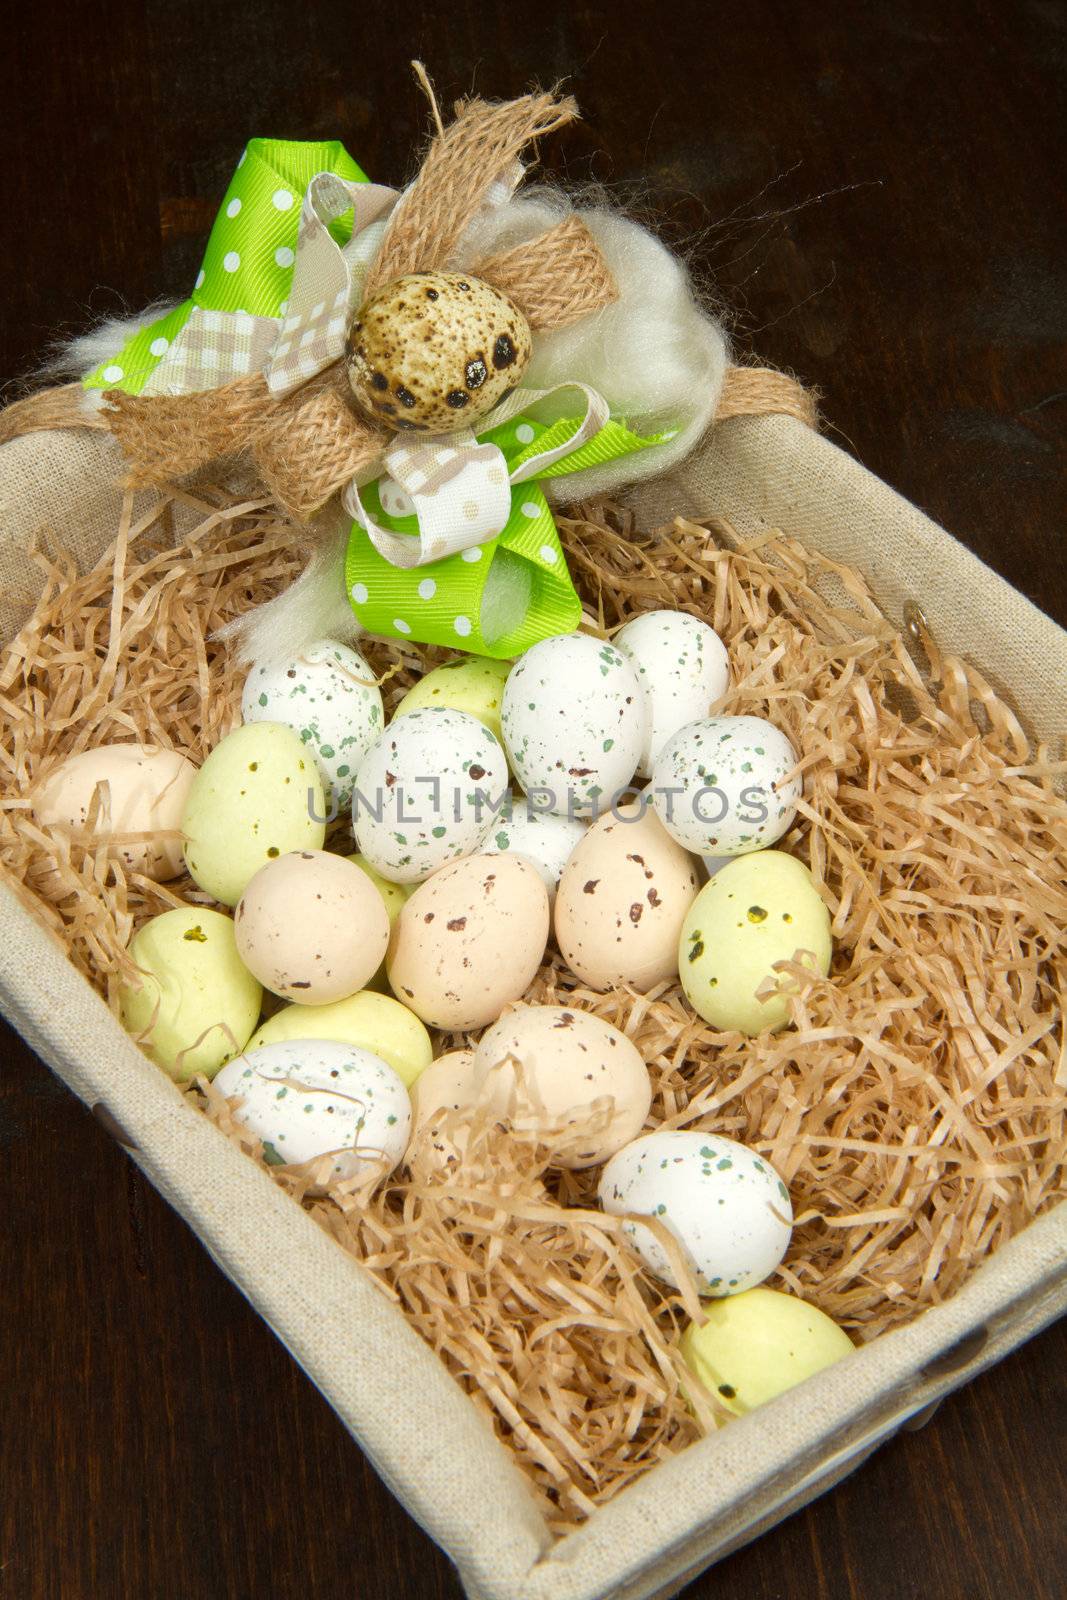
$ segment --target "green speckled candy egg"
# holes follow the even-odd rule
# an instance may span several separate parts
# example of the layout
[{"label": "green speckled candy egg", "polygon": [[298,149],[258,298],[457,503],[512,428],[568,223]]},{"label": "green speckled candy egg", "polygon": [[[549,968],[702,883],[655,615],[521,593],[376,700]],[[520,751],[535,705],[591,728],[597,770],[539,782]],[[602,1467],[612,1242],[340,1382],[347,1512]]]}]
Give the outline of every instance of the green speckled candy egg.
[{"label": "green speckled candy egg", "polygon": [[185,863],[197,886],[224,904],[235,906],[253,875],[269,861],[291,851],[320,849],[325,839],[325,799],[315,759],[291,728],[275,722],[244,724],[227,735],[209,755],[192,783],[182,821]]},{"label": "green speckled candy egg", "polygon": [[143,926],[129,944],[129,954],[144,976],[141,986],[125,981],[119,995],[121,1021],[153,1061],[179,1082],[200,1073],[211,1078],[222,1064],[242,1051],[259,1019],[262,988],[238,957],[231,918],[205,907],[185,906],[162,913]]},{"label": "green speckled candy egg", "polygon": [[[788,1190],[769,1161],[735,1140],[693,1130],[662,1129],[634,1140],[610,1158],[600,1179],[599,1196],[605,1211],[620,1216],[653,1216],[673,1235],[703,1294],[732,1295],[758,1285],[778,1267],[790,1243],[793,1214]],[[652,1274],[673,1286],[681,1286],[667,1252],[652,1232],[641,1223],[626,1222],[624,1231]]]},{"label": "green speckled candy egg", "polygon": [[298,1165],[332,1153],[331,1177],[342,1180],[357,1176],[379,1163],[387,1174],[400,1162],[407,1146],[411,1122],[410,1098],[397,1074],[373,1052],[334,1041],[302,1039],[279,1042],[249,1051],[232,1061],[216,1078],[216,1087],[228,1098],[241,1098],[234,1118],[261,1138],[266,1160],[273,1165]]},{"label": "green speckled candy egg", "polygon": [[349,380],[359,406],[377,422],[393,429],[443,433],[468,425],[487,413],[518,382],[531,356],[531,335],[527,319],[506,296],[470,274],[429,272],[404,276],[383,287],[361,307],[348,335],[346,363]]},{"label": "green speckled candy egg", "polygon": [[473,716],[492,732],[498,741],[502,740],[500,713],[504,685],[511,668],[510,662],[472,656],[467,656],[444,663],[423,676],[407,693],[395,708],[393,720],[409,712],[431,706],[446,706]]},{"label": "green speckled candy egg", "polygon": [[701,1326],[691,1323],[681,1339],[681,1354],[692,1372],[712,1395],[735,1414],[743,1414],[766,1402],[853,1352],[854,1347],[847,1334],[819,1309],[788,1293],[755,1287],[746,1292],[710,1302],[703,1307],[707,1319]]},{"label": "green speckled candy egg", "polygon": [[364,990],[343,1000],[312,1008],[296,1005],[288,1005],[266,1021],[249,1042],[249,1050],[265,1044],[291,1040],[330,1039],[371,1051],[387,1063],[409,1087],[432,1060],[433,1050],[430,1036],[420,1020],[408,1008],[392,997]]},{"label": "green speckled candy egg", "polygon": [[242,720],[247,723],[270,721],[284,724],[296,732],[315,758],[326,791],[340,808],[349,804],[356,770],[363,754],[384,727],[383,699],[372,670],[361,654],[331,639],[317,641],[294,659],[252,664],[242,694]]},{"label": "green speckled candy egg", "polygon": [[782,851],[766,850],[735,858],[716,872],[694,900],[683,923],[679,946],[679,977],[689,1003],[712,1027],[754,1035],[783,1026],[789,1018],[789,995],[783,994],[760,1000],[755,993],[765,981],[780,978],[772,969],[777,961],[798,960],[824,976],[828,973],[832,954],[830,916],[802,862]]}]

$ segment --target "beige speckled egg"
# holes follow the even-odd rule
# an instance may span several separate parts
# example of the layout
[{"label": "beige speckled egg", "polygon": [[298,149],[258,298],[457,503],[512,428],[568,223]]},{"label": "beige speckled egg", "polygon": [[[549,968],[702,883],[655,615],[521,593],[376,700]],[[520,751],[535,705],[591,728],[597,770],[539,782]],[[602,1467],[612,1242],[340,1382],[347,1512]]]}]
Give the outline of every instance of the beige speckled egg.
[{"label": "beige speckled egg", "polygon": [[354,862],[322,850],[294,851],[266,863],[250,880],[235,910],[235,932],[238,951],[246,966],[271,993],[313,1007],[336,1001],[361,990],[377,971],[389,943],[390,919],[384,900],[371,880]]},{"label": "beige speckled egg", "polygon": [[474,1051],[461,1049],[448,1052],[435,1059],[412,1085],[410,1091],[414,1115],[409,1156],[430,1169],[459,1165],[466,1152],[469,1133],[468,1118],[481,1106],[503,1115],[507,1102],[506,1086],[501,1085],[499,1073],[490,1073],[476,1066]]},{"label": "beige speckled egg", "polygon": [[531,356],[531,335],[526,318],[506,296],[470,274],[429,272],[404,276],[385,286],[361,307],[349,331],[346,361],[350,384],[360,406],[375,420],[390,428],[434,433],[449,432],[488,413],[521,376]]},{"label": "beige speckled egg", "polygon": [[[555,1165],[574,1169],[601,1164],[640,1133],[651,1106],[651,1082],[647,1067],[635,1045],[623,1033],[591,1013],[560,1006],[515,1006],[484,1034],[475,1053],[475,1070],[489,1072],[495,1067],[511,1076],[512,1119],[518,1128],[542,1130],[556,1143]],[[521,1076],[508,1066],[498,1067],[510,1057],[521,1065]]]},{"label": "beige speckled egg", "polygon": [[518,856],[472,855],[444,866],[419,887],[404,906],[394,928],[387,959],[387,971],[394,994],[429,1025],[448,1030],[469,1030],[496,1020],[505,1004],[520,997],[531,983],[543,957],[549,930],[548,892],[535,865]]},{"label": "beige speckled egg", "polygon": [[182,842],[178,832],[196,768],[186,756],[174,751],[134,743],[103,746],[70,755],[43,780],[33,795],[33,807],[40,822],[47,827],[59,824],[76,830],[85,827],[96,788],[104,783],[96,831],[101,834],[172,833],[173,837],[131,842],[116,848],[127,871],[141,873],[157,881],[172,879],[182,872]]},{"label": "beige speckled egg", "polygon": [[555,931],[560,950],[570,969],[593,989],[604,990],[615,984],[631,984],[643,991],[678,973],[678,941],[685,914],[700,889],[697,861],[669,836],[652,809],[635,800],[621,805],[594,822],[572,853],[561,876],[555,907]]}]

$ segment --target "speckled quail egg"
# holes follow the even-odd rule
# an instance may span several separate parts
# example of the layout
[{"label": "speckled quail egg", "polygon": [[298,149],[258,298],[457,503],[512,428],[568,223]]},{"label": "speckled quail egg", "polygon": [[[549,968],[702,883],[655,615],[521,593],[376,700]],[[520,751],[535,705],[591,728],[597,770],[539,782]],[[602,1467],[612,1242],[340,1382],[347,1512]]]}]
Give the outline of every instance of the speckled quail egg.
[{"label": "speckled quail egg", "polygon": [[404,1155],[410,1130],[411,1110],[408,1092],[395,1072],[372,1052],[331,1040],[291,1040],[262,1046],[235,1058],[215,1077],[215,1086],[227,1098],[241,1097],[234,1118],[260,1138],[268,1164],[298,1165],[332,1153],[331,1177],[340,1180],[354,1177],[380,1163],[384,1174],[392,1171]]},{"label": "speckled quail egg", "polygon": [[398,882],[421,882],[444,864],[477,851],[491,829],[495,815],[507,791],[507,761],[499,743],[480,721],[465,713],[442,707],[429,707],[409,713],[391,723],[370,748],[360,764],[352,802],[354,834],[359,850],[382,876]]},{"label": "speckled quail egg", "polygon": [[[736,1293],[758,1285],[776,1269],[790,1244],[793,1216],[788,1190],[769,1162],[747,1147],[731,1139],[695,1131],[661,1130],[638,1138],[610,1158],[600,1179],[599,1194],[604,1210],[617,1215],[646,1215],[656,1218],[678,1241],[685,1261],[695,1274],[700,1292],[716,1296]],[[648,1267],[659,1278],[677,1288],[680,1283],[665,1248],[644,1224],[627,1221],[624,1230]]]},{"label": "speckled quail egg", "polygon": [[651,787],[653,802],[667,831],[687,849],[705,856],[737,856],[775,844],[790,828],[802,790],[801,778],[788,776],[799,758],[788,737],[772,724],[757,716],[714,717],[687,724],[669,739],[654,762]]},{"label": "speckled quail egg", "polygon": [[531,336],[528,321],[508,297],[471,274],[459,272],[428,272],[406,275],[384,286],[361,307],[348,334],[346,361],[347,375],[358,404],[377,422],[393,429],[443,433],[465,426],[488,413],[519,380],[531,357]]},{"label": "speckled quail egg", "polygon": [[633,778],[645,737],[648,710],[633,667],[616,647],[592,636],[574,633],[543,639],[522,655],[508,676],[501,711],[504,740],[512,768],[527,795],[554,813],[575,817],[594,815],[625,789]]},{"label": "speckled quail egg", "polygon": [[829,971],[832,955],[831,919],[807,866],[787,853],[768,849],[730,860],[702,888],[686,913],[679,939],[679,975],[684,994],[696,1011],[715,1028],[754,1035],[782,1027],[788,1020],[796,980],[775,969],[776,963],[794,961],[824,977]]},{"label": "speckled quail egg", "polygon": [[647,732],[638,770],[642,776],[651,777],[653,763],[666,741],[683,726],[708,716],[719,704],[729,688],[729,663],[726,648],[714,630],[706,623],[688,613],[674,610],[655,610],[634,617],[613,637],[613,643],[632,663],[648,704]]},{"label": "speckled quail egg", "polygon": [[331,792],[338,808],[349,803],[358,763],[384,725],[382,696],[371,668],[359,652],[331,639],[314,642],[297,657],[253,664],[248,673],[242,695],[242,719],[244,723],[268,721],[284,724],[296,732],[315,758],[329,802]]}]

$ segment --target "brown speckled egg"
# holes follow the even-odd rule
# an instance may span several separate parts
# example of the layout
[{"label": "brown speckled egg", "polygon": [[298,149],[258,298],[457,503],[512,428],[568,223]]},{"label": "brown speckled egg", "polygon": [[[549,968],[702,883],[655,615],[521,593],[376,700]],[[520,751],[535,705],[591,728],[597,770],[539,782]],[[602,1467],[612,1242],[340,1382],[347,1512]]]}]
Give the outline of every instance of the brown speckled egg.
[{"label": "brown speckled egg", "polygon": [[384,900],[368,876],[354,862],[320,849],[286,852],[259,869],[250,880],[236,907],[234,929],[237,951],[246,968],[271,992],[306,1007],[324,1006],[356,994],[371,980],[383,960],[389,941],[390,921]]},{"label": "brown speckled egg", "polygon": [[559,882],[555,910],[555,929],[560,951],[571,970],[588,986],[599,991],[627,983],[643,991],[678,974],[678,941],[683,921],[700,888],[696,861],[668,834],[655,812],[641,801],[625,802],[595,821],[569,857]]},{"label": "brown speckled egg", "polygon": [[488,413],[519,380],[531,355],[531,332],[525,317],[506,296],[470,274],[433,272],[403,276],[376,293],[360,309],[349,330],[346,359],[350,383],[360,407],[377,422],[398,430],[443,433],[467,425]]}]

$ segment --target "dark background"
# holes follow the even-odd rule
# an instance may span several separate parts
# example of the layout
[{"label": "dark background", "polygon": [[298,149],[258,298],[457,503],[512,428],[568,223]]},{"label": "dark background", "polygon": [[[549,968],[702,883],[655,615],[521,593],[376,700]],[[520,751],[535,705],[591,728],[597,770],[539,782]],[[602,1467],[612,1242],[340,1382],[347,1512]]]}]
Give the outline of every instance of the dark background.
[{"label": "dark background", "polygon": [[[1061,534],[1067,404],[1064,134],[1067,10],[1059,3],[802,3],[597,5],[518,0],[510,4],[208,4],[198,0],[112,5],[53,0],[7,10],[0,101],[7,243],[0,372],[10,397],[58,333],[190,288],[216,204],[248,136],[341,137],[372,178],[396,184],[409,176],[427,115],[406,63],[422,55],[445,103],[472,87],[493,98],[566,77],[586,119],[544,147],[546,170],[570,182],[601,181],[641,200],[729,308],[737,344],[819,386],[834,438],[944,524],[1060,621],[1067,622]],[[405,1600],[459,1595],[451,1567],[383,1490],[332,1413],[197,1244],[79,1104],[6,1032],[0,1108],[2,1381],[0,1593],[1,1600],[284,1600]],[[925,1431],[902,1435],[835,1493],[699,1580],[687,1593],[727,1600],[1037,1600],[1063,1594],[1067,1324],[1060,1324],[945,1404]]]}]

